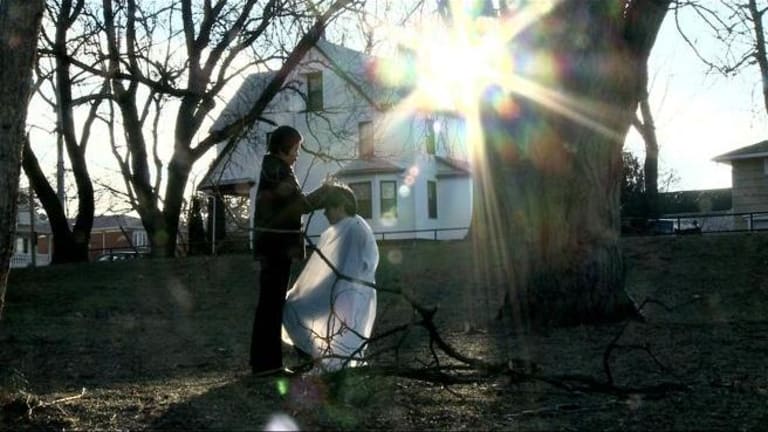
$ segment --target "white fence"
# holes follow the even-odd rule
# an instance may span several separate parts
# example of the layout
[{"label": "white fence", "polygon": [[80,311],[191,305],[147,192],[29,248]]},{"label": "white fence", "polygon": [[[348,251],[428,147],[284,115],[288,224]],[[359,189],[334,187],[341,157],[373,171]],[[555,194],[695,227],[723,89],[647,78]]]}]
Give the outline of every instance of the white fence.
[{"label": "white fence", "polygon": [[[16,254],[11,257],[10,266],[12,268],[23,268],[28,267],[32,265],[32,254]],[[36,254],[36,266],[46,266],[50,264],[50,256],[47,254]]]}]

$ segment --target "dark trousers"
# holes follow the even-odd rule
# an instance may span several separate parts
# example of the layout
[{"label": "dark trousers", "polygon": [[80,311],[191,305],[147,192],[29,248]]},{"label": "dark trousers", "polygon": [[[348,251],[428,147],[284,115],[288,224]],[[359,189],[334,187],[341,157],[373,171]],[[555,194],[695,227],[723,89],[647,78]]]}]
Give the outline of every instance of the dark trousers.
[{"label": "dark trousers", "polygon": [[283,367],[281,334],[283,311],[290,276],[291,258],[285,257],[262,257],[259,279],[259,298],[254,320],[252,335],[250,361],[253,371],[256,372]]}]

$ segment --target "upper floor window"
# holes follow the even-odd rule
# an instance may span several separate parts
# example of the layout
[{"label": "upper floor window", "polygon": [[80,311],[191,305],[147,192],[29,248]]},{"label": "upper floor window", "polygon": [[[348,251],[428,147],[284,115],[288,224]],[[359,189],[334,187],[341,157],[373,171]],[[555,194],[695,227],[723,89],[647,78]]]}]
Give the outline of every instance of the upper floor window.
[{"label": "upper floor window", "polygon": [[395,181],[381,181],[380,186],[380,191],[381,195],[380,200],[381,214],[382,218],[397,218],[397,190]]},{"label": "upper floor window", "polygon": [[437,206],[437,186],[436,182],[432,181],[427,181],[427,193],[428,215],[429,219],[435,219],[438,217]]},{"label": "upper floor window", "polygon": [[307,111],[320,111],[324,109],[323,100],[323,79],[322,72],[314,72],[306,75],[307,79]]},{"label": "upper floor window", "polygon": [[427,154],[434,155],[436,146],[436,128],[437,122],[433,119],[429,118],[426,122],[426,150]]},{"label": "upper floor window", "polygon": [[362,217],[368,219],[372,219],[371,182],[359,182],[349,184],[355,195],[357,202],[357,206],[358,214]]},{"label": "upper floor window", "polygon": [[374,147],[373,126],[371,121],[359,122],[359,133],[358,154],[359,158],[369,158],[373,157],[374,153]]}]

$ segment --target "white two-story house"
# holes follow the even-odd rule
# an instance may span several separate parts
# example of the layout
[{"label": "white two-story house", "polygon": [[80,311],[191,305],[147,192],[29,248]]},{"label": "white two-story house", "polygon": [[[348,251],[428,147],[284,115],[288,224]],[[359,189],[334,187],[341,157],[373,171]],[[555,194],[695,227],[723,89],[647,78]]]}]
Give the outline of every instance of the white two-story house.
[{"label": "white two-story house", "polygon": [[[383,67],[383,60],[333,44],[321,39],[292,72],[282,90],[273,100],[263,114],[264,121],[257,121],[245,134],[228,146],[225,141],[217,146],[218,156],[198,186],[198,190],[249,197],[252,209],[262,159],[270,131],[277,125],[288,124],[300,130],[305,139],[302,152],[294,168],[304,190],[308,192],[319,186],[327,177],[333,176],[350,185],[357,195],[359,214],[366,218],[379,239],[459,239],[466,236],[472,213],[472,189],[464,120],[452,112],[428,112],[407,108],[408,88],[382,85],[373,72]],[[244,115],[273,75],[269,72],[249,75],[212,127],[213,131]],[[310,236],[319,235],[328,225],[319,211],[308,219],[307,231]]]},{"label": "white two-story house", "polygon": [[50,264],[52,248],[52,236],[50,226],[45,213],[35,211],[34,215],[30,214],[28,206],[21,205],[17,208],[14,247],[10,265],[13,268],[17,268],[33,266],[45,266]]}]

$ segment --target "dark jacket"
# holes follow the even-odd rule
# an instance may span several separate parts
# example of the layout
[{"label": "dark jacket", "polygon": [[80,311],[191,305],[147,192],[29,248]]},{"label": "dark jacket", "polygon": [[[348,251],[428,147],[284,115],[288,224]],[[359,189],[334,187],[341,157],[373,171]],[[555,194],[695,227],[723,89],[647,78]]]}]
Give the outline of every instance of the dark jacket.
[{"label": "dark jacket", "polygon": [[291,166],[276,156],[268,153],[263,158],[259,182],[257,190],[253,223],[254,257],[257,259],[265,256],[278,257],[287,257],[301,259],[305,259],[305,242],[303,237],[301,215],[314,210],[319,206],[312,205],[302,193],[297,179]]}]

